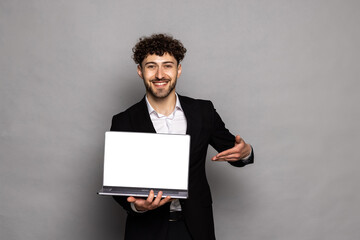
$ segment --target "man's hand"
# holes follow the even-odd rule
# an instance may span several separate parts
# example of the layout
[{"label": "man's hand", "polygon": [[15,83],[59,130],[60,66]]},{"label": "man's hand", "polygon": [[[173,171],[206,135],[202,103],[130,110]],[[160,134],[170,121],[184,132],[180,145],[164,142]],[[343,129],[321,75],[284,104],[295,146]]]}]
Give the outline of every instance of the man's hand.
[{"label": "man's hand", "polygon": [[135,208],[139,211],[144,211],[153,210],[171,201],[172,200],[171,197],[168,196],[163,199],[161,199],[162,197],[162,191],[159,191],[159,192],[156,198],[154,200],[154,192],[155,191],[151,190],[147,199],[140,198],[136,198],[131,196],[127,198],[127,201],[131,203],[134,203]]},{"label": "man's hand", "polygon": [[235,145],[234,147],[219,153],[211,159],[214,161],[237,161],[241,159],[245,158],[250,155],[251,151],[251,147],[250,144],[245,143],[245,142],[238,134],[235,138]]}]

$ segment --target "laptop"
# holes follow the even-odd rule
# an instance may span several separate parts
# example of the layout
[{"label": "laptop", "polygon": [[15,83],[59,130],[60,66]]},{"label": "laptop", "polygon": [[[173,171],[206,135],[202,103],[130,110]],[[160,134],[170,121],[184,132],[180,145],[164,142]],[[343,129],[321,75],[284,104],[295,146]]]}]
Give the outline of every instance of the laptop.
[{"label": "laptop", "polygon": [[116,132],[112,131],[105,133],[104,168],[103,177],[103,187],[97,194],[104,195],[131,196],[138,197],[147,197],[150,191],[154,189],[155,197],[159,191],[163,192],[163,197],[170,196],[173,198],[184,199],[188,198],[188,183],[189,167],[190,145],[190,135],[128,132]]}]

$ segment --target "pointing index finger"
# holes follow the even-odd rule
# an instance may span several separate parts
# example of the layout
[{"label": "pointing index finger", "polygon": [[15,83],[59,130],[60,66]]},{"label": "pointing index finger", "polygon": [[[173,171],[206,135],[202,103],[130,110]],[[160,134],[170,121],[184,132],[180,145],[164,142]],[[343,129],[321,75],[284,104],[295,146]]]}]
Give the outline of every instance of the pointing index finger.
[{"label": "pointing index finger", "polygon": [[237,152],[231,148],[232,149],[229,149],[219,153],[213,158],[216,158],[212,160],[214,160],[218,158],[227,157],[225,156],[230,155]]}]

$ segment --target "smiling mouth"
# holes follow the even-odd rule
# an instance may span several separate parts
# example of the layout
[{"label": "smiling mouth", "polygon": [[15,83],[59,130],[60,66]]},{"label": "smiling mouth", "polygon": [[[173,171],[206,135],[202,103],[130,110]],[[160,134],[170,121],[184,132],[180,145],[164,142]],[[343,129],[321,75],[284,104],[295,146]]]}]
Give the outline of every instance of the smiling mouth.
[{"label": "smiling mouth", "polygon": [[167,84],[169,82],[167,81],[152,81],[152,83],[156,86],[163,86]]}]

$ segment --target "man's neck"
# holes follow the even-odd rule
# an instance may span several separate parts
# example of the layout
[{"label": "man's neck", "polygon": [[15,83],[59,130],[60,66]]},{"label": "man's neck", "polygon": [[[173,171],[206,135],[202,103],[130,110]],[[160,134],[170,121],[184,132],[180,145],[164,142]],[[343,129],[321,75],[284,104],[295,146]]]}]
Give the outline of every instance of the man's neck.
[{"label": "man's neck", "polygon": [[146,95],[148,100],[150,104],[154,109],[157,113],[167,116],[171,114],[174,111],[176,103],[176,99],[175,90],[174,90],[165,98],[157,98],[148,93]]}]

